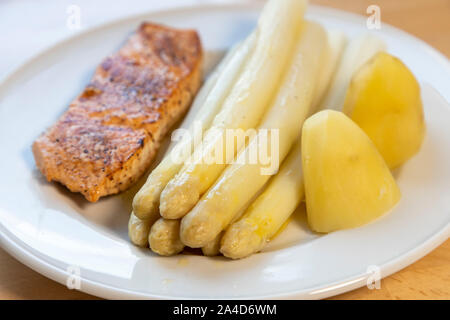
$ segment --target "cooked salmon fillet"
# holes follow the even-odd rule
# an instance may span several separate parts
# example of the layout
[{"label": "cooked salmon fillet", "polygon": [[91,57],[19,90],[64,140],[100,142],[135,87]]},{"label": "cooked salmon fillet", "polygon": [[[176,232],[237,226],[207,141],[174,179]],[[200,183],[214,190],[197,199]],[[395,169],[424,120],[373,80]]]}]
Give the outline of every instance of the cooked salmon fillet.
[{"label": "cooked salmon fillet", "polygon": [[94,202],[103,196],[117,193],[126,189],[146,171],[155,155],[161,141],[172,125],[185,113],[201,83],[202,49],[198,34],[192,30],[180,30],[149,23],[143,23],[118,52],[107,58],[98,66],[90,82],[83,91],[70,105],[68,109],[52,127],[33,143],[33,153],[37,166],[49,181],[57,181],[65,185],[70,191],[82,193],[88,201]]}]

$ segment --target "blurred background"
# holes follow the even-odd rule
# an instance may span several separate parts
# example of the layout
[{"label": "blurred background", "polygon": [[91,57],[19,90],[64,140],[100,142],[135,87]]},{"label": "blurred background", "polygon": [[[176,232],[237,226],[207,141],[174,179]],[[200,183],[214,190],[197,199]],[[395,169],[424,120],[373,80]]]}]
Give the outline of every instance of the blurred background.
[{"label": "blurred background", "polygon": [[[27,59],[51,45],[76,33],[106,22],[130,15],[182,6],[216,3],[229,3],[234,1],[224,0],[127,0],[112,1],[107,0],[0,0],[0,81]],[[371,5],[378,5],[381,10],[381,21],[397,27],[423,40],[440,51],[446,56],[450,58],[450,0],[310,0],[311,4],[331,7],[367,16],[367,8]],[[334,299],[448,299],[450,295],[450,239],[444,244],[417,262],[401,271],[382,280],[381,290],[370,290],[364,287],[336,297]],[[0,299],[88,299],[95,298],[86,294],[69,289],[44,277],[21,264],[0,249]],[[244,0],[248,2],[260,2],[265,0]]]},{"label": "blurred background", "polygon": [[[234,1],[230,0],[120,0],[116,1],[102,0],[0,0],[0,52],[1,56],[0,69],[0,79],[26,59],[53,43],[85,29],[122,17],[145,12],[169,8],[210,3],[229,3]],[[361,15],[367,15],[366,11],[369,6],[375,4],[381,8],[381,21],[396,26],[420,38],[450,57],[450,0],[310,0],[310,4],[323,5],[357,13]],[[80,11],[79,28],[76,19],[71,19],[78,7]],[[260,2],[265,0],[234,0],[235,2]]]}]

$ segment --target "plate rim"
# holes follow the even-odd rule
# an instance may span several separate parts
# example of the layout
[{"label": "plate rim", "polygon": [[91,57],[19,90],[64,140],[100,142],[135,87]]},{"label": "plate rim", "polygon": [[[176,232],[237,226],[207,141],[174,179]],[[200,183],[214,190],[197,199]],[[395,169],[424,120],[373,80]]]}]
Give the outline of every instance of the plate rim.
[{"label": "plate rim", "polygon": [[[26,266],[52,280],[64,285],[70,274],[66,271],[42,259],[31,251],[26,249],[24,244],[12,240],[4,231],[2,225],[0,225],[0,233],[2,236],[0,244],[8,253]],[[295,290],[279,294],[275,294],[256,296],[252,296],[251,299],[321,299],[333,296],[359,288],[365,285],[368,277],[368,274],[359,274],[339,281],[306,289]],[[381,278],[384,278],[404,268],[418,260],[433,250],[450,237],[450,222],[440,230],[440,231],[417,246],[380,266]],[[134,291],[80,277],[80,291],[99,297],[109,299],[142,299],[185,300],[193,298],[179,297],[171,295],[160,295],[139,293]],[[229,298],[229,300],[243,300],[251,298]]]},{"label": "plate rim", "polygon": [[[173,13],[179,11],[187,11],[229,10],[238,8],[253,9],[262,9],[263,3],[250,1],[242,3],[237,2],[225,3],[196,4],[134,14],[111,20],[83,30],[58,41],[44,48],[23,61],[20,65],[5,75],[0,81],[0,98],[8,90],[8,84],[25,69],[47,53],[54,50],[91,32],[97,32],[102,29],[131,20],[150,18],[154,15],[161,15]],[[26,244],[16,241],[8,233],[8,229],[0,222],[0,246],[8,253],[26,266],[52,280],[64,285],[69,273],[61,268],[43,259],[27,248]],[[283,293],[256,296],[252,295],[252,299],[321,299],[359,288],[365,285],[368,274],[358,274],[336,282],[300,290],[293,290]],[[382,279],[410,265],[430,252],[450,237],[450,221],[436,233],[423,241],[417,246],[380,266]],[[81,277],[81,291],[99,297],[110,299],[189,299],[185,297],[180,297],[141,293]],[[398,28],[383,22],[383,27],[410,40],[421,43],[426,51],[450,72],[450,62],[445,55],[424,41]],[[360,20],[366,18],[361,15],[337,9],[319,5],[310,5],[309,8],[338,15]],[[436,90],[445,100],[445,96],[440,92]],[[234,299],[249,299],[247,298],[230,298]]]}]

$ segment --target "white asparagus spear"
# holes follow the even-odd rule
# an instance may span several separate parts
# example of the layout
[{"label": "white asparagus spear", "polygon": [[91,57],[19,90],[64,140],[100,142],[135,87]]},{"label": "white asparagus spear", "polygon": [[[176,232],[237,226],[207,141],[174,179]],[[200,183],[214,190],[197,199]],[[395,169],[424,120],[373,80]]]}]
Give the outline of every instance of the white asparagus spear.
[{"label": "white asparagus spear", "polygon": [[[271,238],[279,232],[304,196],[303,175],[301,153],[301,144],[299,139],[294,147],[291,151],[288,158],[284,161],[279,173],[270,180],[265,190],[246,211],[240,220],[234,223],[228,228],[222,239],[221,247],[220,251],[227,257],[235,259],[243,258],[261,250]],[[338,68],[341,54],[344,49],[341,39],[341,35],[334,32],[329,32],[329,42],[331,50],[330,62],[328,63],[330,72],[328,82],[330,82],[333,72]],[[318,111],[325,107],[323,104]],[[279,200],[282,197],[284,199],[281,203]]]},{"label": "white asparagus spear", "polygon": [[[249,155],[256,154],[261,150],[270,150],[270,160],[274,162],[278,161],[275,166],[276,170],[300,135],[303,122],[312,111],[312,102],[316,88],[321,66],[323,65],[327,46],[327,36],[325,30],[318,24],[306,21],[303,30],[298,39],[292,60],[281,84],[280,89],[256,136],[238,156],[235,162],[228,167],[218,181],[202,198],[199,202],[182,220],[180,234],[182,242],[191,247],[202,247],[214,239],[237,215],[240,211],[269,179],[270,175],[264,172],[265,164],[261,162],[253,163],[247,160]],[[270,139],[264,139],[265,132],[260,129],[275,129],[279,131],[270,132]],[[278,145],[273,145],[271,139],[275,132],[279,133]]]},{"label": "white asparagus spear", "polygon": [[150,230],[151,226],[155,221],[157,219],[151,220],[152,219],[143,220],[135,216],[136,215],[132,212],[129,219],[128,228],[128,234],[131,241],[136,245],[142,247],[147,247],[148,243],[148,237]]},{"label": "white asparagus spear", "polygon": [[386,49],[386,45],[382,40],[371,34],[366,34],[353,39],[347,46],[344,52],[339,66],[333,79],[331,86],[322,102],[322,109],[328,108],[329,109],[340,110],[343,106],[348,86],[354,72],[358,69],[378,52]]},{"label": "white asparagus spear", "polygon": [[168,256],[176,254],[180,252],[184,249],[184,244],[180,241],[179,234],[179,230],[180,220],[169,220],[160,218],[152,225],[148,240],[151,250],[159,255]]},{"label": "white asparagus spear", "polygon": [[333,29],[331,30],[327,30],[327,38],[328,42],[327,51],[327,55],[323,65],[322,65],[318,83],[312,104],[315,112],[320,106],[322,101],[325,97],[326,93],[330,87],[336,71],[338,65],[341,60],[343,52],[347,44],[348,40],[346,36],[343,32],[338,30]]},{"label": "white asparagus spear", "polygon": [[159,200],[161,192],[169,180],[174,177],[185,161],[191,155],[191,149],[195,144],[195,129],[203,130],[208,128],[216,115],[219,111],[223,101],[229,93],[234,83],[254,46],[255,40],[255,35],[251,34],[243,43],[232,49],[229,52],[203,86],[197,96],[184,122],[191,123],[188,130],[189,135],[174,145],[169,152],[155,169],[149,175],[146,182],[134,197],[133,202],[133,210],[136,216],[142,219],[149,219],[159,215]]},{"label": "white asparagus spear", "polygon": [[302,18],[306,5],[306,0],[270,0],[266,4],[260,17],[257,30],[258,39],[253,53],[243,72],[225,102],[220,113],[216,116],[210,129],[206,133],[200,147],[193,154],[190,161],[182,169],[167,185],[161,194],[160,203],[160,212],[163,217],[173,219],[182,217],[196,204],[199,198],[216,180],[225,167],[232,161],[235,155],[245,145],[245,139],[237,139],[238,141],[231,150],[227,146],[229,141],[224,142],[227,129],[241,129],[242,132],[257,126],[268,107],[279,86],[280,80],[288,62],[296,39],[302,25]]},{"label": "white asparagus spear", "polygon": [[303,178],[301,154],[301,145],[299,139],[282,165],[279,172],[270,180],[268,185],[264,191],[250,206],[242,218],[228,227],[222,239],[220,251],[225,256],[234,259],[238,259],[246,257],[261,250],[265,245],[277,232],[283,225],[304,197]]},{"label": "white asparagus spear", "polygon": [[220,250],[220,244],[222,236],[222,233],[220,233],[214,240],[203,247],[200,249],[202,249],[202,253],[206,256],[215,256],[220,254],[219,248]]}]

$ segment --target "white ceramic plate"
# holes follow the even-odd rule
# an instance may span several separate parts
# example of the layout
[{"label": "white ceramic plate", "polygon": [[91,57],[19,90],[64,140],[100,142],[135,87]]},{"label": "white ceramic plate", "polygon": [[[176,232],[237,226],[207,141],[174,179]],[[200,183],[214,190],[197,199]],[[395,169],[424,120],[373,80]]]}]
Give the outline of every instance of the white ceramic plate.
[{"label": "white ceramic plate", "polygon": [[[385,25],[376,33],[387,42],[390,52],[400,57],[412,70],[423,85],[423,95],[428,132],[420,153],[408,162],[396,175],[404,197],[394,211],[372,223],[360,228],[319,236],[308,231],[302,210],[298,210],[288,228],[261,253],[240,261],[230,261],[220,257],[214,258],[186,254],[168,258],[160,257],[130,244],[127,237],[127,227],[132,191],[91,204],[57,184],[47,183],[35,167],[31,149],[32,142],[44,129],[54,122],[88,81],[95,67],[104,57],[118,48],[142,20],[150,20],[178,27],[196,28],[200,33],[209,58],[241,39],[253,28],[260,9],[257,5],[199,7],[147,14],[126,19],[82,33],[49,49],[28,62],[8,78],[0,87],[0,222],[1,245],[23,263],[50,278],[66,284],[67,275],[79,269],[81,273],[81,290],[94,295],[111,298],[322,298],[365,285],[369,266],[377,266],[384,277],[419,259],[449,237],[450,213],[450,109],[446,101],[450,96],[450,68],[447,59],[422,42],[394,28]],[[342,29],[350,36],[367,31],[365,18],[320,7],[309,7],[308,16],[328,26]]]}]

